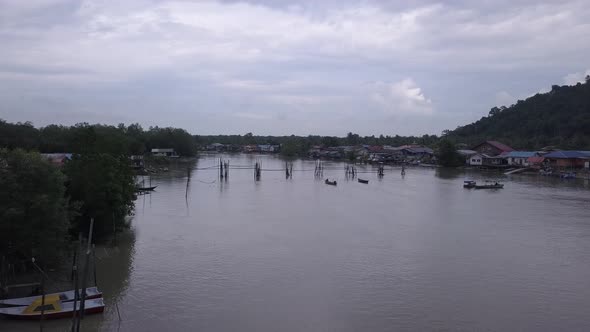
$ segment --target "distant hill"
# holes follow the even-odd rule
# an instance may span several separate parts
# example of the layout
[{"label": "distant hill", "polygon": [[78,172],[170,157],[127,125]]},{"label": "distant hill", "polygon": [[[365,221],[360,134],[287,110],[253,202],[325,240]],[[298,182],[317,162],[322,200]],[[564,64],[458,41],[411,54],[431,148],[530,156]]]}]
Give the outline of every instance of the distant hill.
[{"label": "distant hill", "polygon": [[495,107],[490,110],[489,116],[467,125],[461,126],[445,135],[457,143],[464,143],[472,145],[485,140],[497,140],[512,146],[517,149],[537,149],[547,146],[554,146],[565,149],[583,149],[590,150],[590,77],[586,77],[586,83],[579,83],[573,86],[553,86],[549,93],[537,94],[525,100],[520,100],[515,104],[508,107]]}]

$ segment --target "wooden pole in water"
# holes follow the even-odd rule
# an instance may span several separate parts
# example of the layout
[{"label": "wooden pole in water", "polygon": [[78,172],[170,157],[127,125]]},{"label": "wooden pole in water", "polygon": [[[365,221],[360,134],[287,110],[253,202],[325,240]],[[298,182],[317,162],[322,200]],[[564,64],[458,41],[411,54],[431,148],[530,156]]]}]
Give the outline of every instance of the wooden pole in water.
[{"label": "wooden pole in water", "polygon": [[3,286],[7,285],[6,284],[5,271],[5,257],[3,254],[0,268],[0,296],[3,296]]},{"label": "wooden pole in water", "polygon": [[74,280],[74,293],[73,310],[72,321],[71,332],[75,332],[77,314],[76,311],[77,307],[77,303],[79,299],[79,295],[78,274],[78,270],[76,265],[73,266]]},{"label": "wooden pole in water", "polygon": [[[45,317],[45,278],[43,272],[41,271],[42,272],[41,283],[42,298],[41,307],[42,305],[40,324],[40,331],[42,332],[43,330],[43,325]],[[34,264],[34,259],[33,262]]]},{"label": "wooden pole in water", "polygon": [[73,281],[74,275],[74,268],[76,264],[77,256],[77,252],[78,251],[74,250],[73,255],[72,266],[70,278],[70,281]]},{"label": "wooden pole in water", "polygon": [[86,288],[88,276],[90,259],[91,246],[93,229],[94,222],[94,218],[91,218],[89,233],[87,245],[86,255],[86,259],[83,276],[82,283],[82,288],[80,308],[80,318],[78,319],[77,330],[79,332],[80,320],[84,318],[85,303],[86,297]]},{"label": "wooden pole in water", "polygon": [[32,263],[35,268],[41,273],[41,283],[40,283],[42,295],[41,302],[41,318],[39,324],[40,322],[40,331],[43,331],[43,328],[45,316],[45,278],[46,276],[44,272],[35,262],[35,258],[33,256],[32,261]]},{"label": "wooden pole in water", "polygon": [[113,225],[113,231],[114,241],[115,247],[117,244],[117,238],[116,223],[115,214],[113,211],[112,215]]},{"label": "wooden pole in water", "polygon": [[92,254],[93,268],[94,286],[98,286],[97,283],[97,276],[96,261],[95,246],[96,245],[92,244]]},{"label": "wooden pole in water", "polygon": [[191,176],[191,171],[190,167],[187,167],[187,182],[185,192],[185,200],[188,204],[188,194],[189,184]]}]

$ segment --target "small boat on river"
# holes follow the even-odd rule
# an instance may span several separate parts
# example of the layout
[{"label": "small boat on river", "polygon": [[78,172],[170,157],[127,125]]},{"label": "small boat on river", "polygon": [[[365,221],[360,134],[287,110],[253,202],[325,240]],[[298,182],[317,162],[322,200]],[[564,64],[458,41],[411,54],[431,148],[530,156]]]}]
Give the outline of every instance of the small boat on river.
[{"label": "small boat on river", "polygon": [[472,189],[470,188],[475,188],[476,186],[476,181],[470,180],[465,180],[463,186],[465,188]]},{"label": "small boat on river", "polygon": [[136,187],[136,189],[134,189],[138,192],[147,191],[154,191],[157,186],[154,186],[150,187]]},{"label": "small boat on river", "polygon": [[330,185],[336,186],[337,184],[336,180],[332,181],[329,181],[329,179],[326,179],[325,182],[325,184]]},{"label": "small boat on river", "polygon": [[369,180],[366,180],[358,178],[358,182],[360,183],[367,184],[369,183]]},{"label": "small boat on river", "polygon": [[[16,298],[0,300],[0,306],[27,306],[32,304],[36,300],[40,300],[42,296],[32,296],[30,297]],[[55,296],[59,297],[60,301],[65,302],[73,301],[75,294],[75,290],[71,290],[58,293],[46,294],[46,298]],[[102,292],[96,287],[90,287],[86,289],[86,299],[88,300],[102,297]],[[80,288],[79,293],[80,294],[82,290]]]},{"label": "small boat on river", "polygon": [[486,184],[482,185],[475,185],[474,189],[501,189],[505,186],[503,184],[496,182],[486,181]]},{"label": "small boat on river", "polygon": [[[66,302],[61,301],[59,295],[46,295],[44,305],[42,305],[42,299],[40,298],[35,299],[29,306],[24,306],[0,308],[0,315],[8,318],[30,320],[40,320],[43,314],[44,319],[71,318],[74,310],[74,301]],[[105,305],[102,298],[96,298],[94,299],[86,300],[84,303],[84,314],[103,313]],[[76,301],[76,311],[80,310],[80,301]]]}]

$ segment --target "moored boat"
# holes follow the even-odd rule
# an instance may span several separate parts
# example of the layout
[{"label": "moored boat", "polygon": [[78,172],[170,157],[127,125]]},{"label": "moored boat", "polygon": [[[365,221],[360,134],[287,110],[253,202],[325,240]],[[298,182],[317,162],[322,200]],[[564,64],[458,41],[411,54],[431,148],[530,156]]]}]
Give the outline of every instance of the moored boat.
[{"label": "moored boat", "polygon": [[[41,299],[41,296],[32,296],[30,297],[16,298],[0,300],[0,305],[9,306],[27,306],[32,304],[36,300]],[[66,291],[57,293],[46,294],[46,297],[58,296],[61,302],[65,302],[74,301],[75,290]],[[96,287],[90,287],[86,289],[86,299],[88,300],[102,297],[102,292]],[[82,291],[80,288],[79,295]]]},{"label": "moored boat", "polygon": [[476,186],[476,181],[470,180],[465,180],[463,186],[465,188],[469,188],[469,189],[477,187]]},{"label": "moored boat", "polygon": [[486,184],[482,185],[475,185],[474,189],[501,189],[505,186],[504,185],[497,182],[494,182],[486,181]]},{"label": "moored boat", "polygon": [[329,181],[329,179],[326,179],[325,182],[325,184],[330,185],[336,186],[337,184],[336,180],[332,181]]},{"label": "moored boat", "polygon": [[366,180],[358,178],[358,182],[360,183],[367,184],[369,183],[369,180]]},{"label": "moored boat", "polygon": [[[61,302],[58,295],[52,295],[50,296],[45,296],[45,302],[42,306],[42,299],[40,298],[33,301],[33,303],[28,306],[24,306],[0,308],[0,315],[12,319],[37,320],[41,319],[42,315],[46,319],[54,319],[72,317],[74,309],[74,301],[68,302]],[[104,303],[102,298],[97,298],[93,299],[87,300],[84,303],[84,314],[102,313],[104,310]],[[80,311],[80,301],[76,301],[76,311]]]},{"label": "moored boat", "polygon": [[151,191],[156,190],[154,189],[158,186],[153,186],[151,187],[136,187],[136,191],[140,192],[143,191]]}]

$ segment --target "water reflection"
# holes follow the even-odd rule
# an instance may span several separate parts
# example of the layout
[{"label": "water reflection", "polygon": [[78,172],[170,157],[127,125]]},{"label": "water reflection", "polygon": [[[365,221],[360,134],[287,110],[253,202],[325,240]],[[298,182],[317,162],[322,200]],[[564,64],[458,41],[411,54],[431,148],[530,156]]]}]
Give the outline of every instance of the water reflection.
[{"label": "water reflection", "polygon": [[456,179],[463,178],[465,177],[465,173],[463,170],[454,168],[435,168],[435,176],[442,179],[449,179],[451,180]]},{"label": "water reflection", "polygon": [[[586,312],[590,304],[590,235],[589,212],[590,194],[581,181],[566,182],[534,176],[503,177],[506,189],[495,191],[462,189],[463,177],[485,179],[497,174],[411,167],[403,179],[400,167],[386,167],[382,179],[373,165],[357,165],[359,173],[369,184],[345,181],[344,163],[326,162],[322,178],[314,178],[315,162],[307,160],[295,161],[293,179],[286,180],[284,171],[263,171],[261,181],[254,181],[252,165],[262,159],[264,169],[284,170],[284,160],[273,156],[245,155],[203,156],[191,172],[187,195],[187,173],[183,165],[155,177],[159,188],[152,194],[138,199],[129,246],[120,238],[119,251],[100,260],[98,280],[109,302],[106,315],[90,318],[86,330],[120,331],[432,331],[588,330],[590,319]],[[230,169],[229,181],[219,181],[218,170],[206,168],[217,163],[220,157],[239,167]],[[338,180],[338,187],[323,184],[325,178]],[[118,303],[123,320],[119,323],[114,303]]]},{"label": "water reflection", "polygon": [[[135,253],[135,241],[136,243],[135,224],[132,228],[120,233],[117,237],[116,244],[114,243],[110,246],[101,246],[96,248],[97,260],[97,277],[98,285],[103,292],[106,309],[103,318],[88,316],[93,320],[85,319],[83,324],[84,330],[105,329],[112,329],[112,324],[119,324],[119,314],[125,319],[125,313],[127,293],[129,287],[131,274],[133,273],[133,264]],[[116,312],[118,307],[119,313]]]}]

